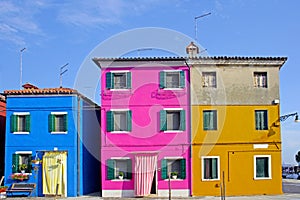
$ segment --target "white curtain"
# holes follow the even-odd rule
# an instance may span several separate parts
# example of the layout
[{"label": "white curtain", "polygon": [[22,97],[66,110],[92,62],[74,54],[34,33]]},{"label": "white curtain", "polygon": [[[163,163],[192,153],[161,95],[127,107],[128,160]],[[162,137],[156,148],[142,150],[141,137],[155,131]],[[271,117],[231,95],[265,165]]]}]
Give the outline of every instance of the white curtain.
[{"label": "white curtain", "polygon": [[146,196],[150,194],[151,190],[152,183],[157,164],[157,155],[136,155],[135,158],[135,195],[138,196]]}]

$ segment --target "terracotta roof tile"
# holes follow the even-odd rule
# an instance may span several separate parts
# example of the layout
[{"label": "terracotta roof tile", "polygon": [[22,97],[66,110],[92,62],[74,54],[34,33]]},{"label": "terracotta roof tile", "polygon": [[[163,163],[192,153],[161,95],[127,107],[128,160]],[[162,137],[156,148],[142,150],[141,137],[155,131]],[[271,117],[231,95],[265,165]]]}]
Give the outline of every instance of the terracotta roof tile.
[{"label": "terracotta roof tile", "polygon": [[29,89],[17,90],[5,90],[4,93],[6,95],[23,95],[40,94],[44,95],[53,94],[78,94],[77,90],[72,89],[68,88],[47,88],[41,89],[37,88],[27,88]]}]

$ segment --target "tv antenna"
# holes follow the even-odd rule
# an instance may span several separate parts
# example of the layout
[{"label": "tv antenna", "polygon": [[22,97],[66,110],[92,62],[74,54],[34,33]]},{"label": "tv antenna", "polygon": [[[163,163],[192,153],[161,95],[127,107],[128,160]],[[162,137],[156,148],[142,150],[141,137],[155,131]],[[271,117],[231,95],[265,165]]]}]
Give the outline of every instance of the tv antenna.
[{"label": "tv antenna", "polygon": [[60,68],[60,88],[62,88],[62,75],[68,71],[68,69],[62,70],[70,63],[67,63],[61,67]]}]

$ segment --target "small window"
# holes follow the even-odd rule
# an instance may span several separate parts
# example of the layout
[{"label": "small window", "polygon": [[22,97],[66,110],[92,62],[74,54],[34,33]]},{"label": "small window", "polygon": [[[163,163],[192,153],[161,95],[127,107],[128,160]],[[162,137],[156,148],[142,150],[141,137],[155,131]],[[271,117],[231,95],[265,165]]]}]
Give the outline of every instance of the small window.
[{"label": "small window", "polygon": [[109,89],[130,89],[131,87],[131,72],[109,72],[107,73],[106,74],[106,88]]},{"label": "small window", "polygon": [[217,156],[211,156],[207,157],[202,157],[202,180],[219,180],[219,157]]},{"label": "small window", "polygon": [[204,111],[203,112],[203,129],[206,130],[217,130],[217,111],[215,110],[206,110]]},{"label": "small window", "polygon": [[186,123],[185,116],[185,110],[161,110],[160,113],[160,130],[163,131],[181,131],[185,130],[185,121]]},{"label": "small window", "polygon": [[110,132],[116,131],[125,132],[130,132],[132,128],[132,112],[129,110],[125,111],[121,111],[108,111],[106,115],[107,115],[107,131]]},{"label": "small window", "polygon": [[267,72],[254,72],[254,87],[261,88],[267,88]]},{"label": "small window", "polygon": [[12,159],[12,173],[31,173],[31,160],[32,154],[26,153],[15,153],[17,154],[13,154]]},{"label": "small window", "polygon": [[205,87],[215,88],[217,87],[216,76],[216,72],[202,72],[202,86]]},{"label": "small window", "polygon": [[256,130],[268,130],[268,114],[267,110],[256,110],[255,113],[255,120]]},{"label": "small window", "polygon": [[121,179],[132,179],[132,160],[130,159],[108,159],[107,162],[107,180]]},{"label": "small window", "polygon": [[185,76],[184,71],[161,71],[160,74],[160,84],[159,84],[161,89],[169,89],[184,88],[185,86]]},{"label": "small window", "polygon": [[11,132],[15,133],[30,132],[30,114],[28,113],[13,113],[15,114],[11,115],[11,124],[10,122],[11,128]]},{"label": "small window", "polygon": [[49,132],[56,133],[63,133],[67,132],[67,113],[64,112],[60,113],[59,112],[57,113],[54,112],[49,115]]},{"label": "small window", "polygon": [[263,156],[265,155],[262,155],[258,156],[254,156],[254,178],[257,179],[270,179],[271,177],[271,156],[269,155]]},{"label": "small window", "polygon": [[176,178],[183,179],[187,178],[186,177],[186,159],[180,158],[181,159],[175,158],[166,158],[168,159],[163,159],[161,162],[161,173],[162,179],[168,179],[170,175],[170,178],[174,177],[175,174]]}]

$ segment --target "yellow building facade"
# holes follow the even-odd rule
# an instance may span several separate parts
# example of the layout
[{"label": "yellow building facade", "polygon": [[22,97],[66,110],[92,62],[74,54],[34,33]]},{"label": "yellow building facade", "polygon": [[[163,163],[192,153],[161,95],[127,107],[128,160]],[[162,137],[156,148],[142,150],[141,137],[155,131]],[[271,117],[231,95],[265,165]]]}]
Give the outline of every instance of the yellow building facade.
[{"label": "yellow building facade", "polygon": [[238,195],[282,194],[281,155],[281,140],[279,119],[280,115],[279,92],[279,70],[287,58],[218,57],[200,58],[190,58],[189,63],[191,70],[191,122],[192,174],[192,196],[203,196],[212,195],[217,196],[223,194],[227,196]]}]

